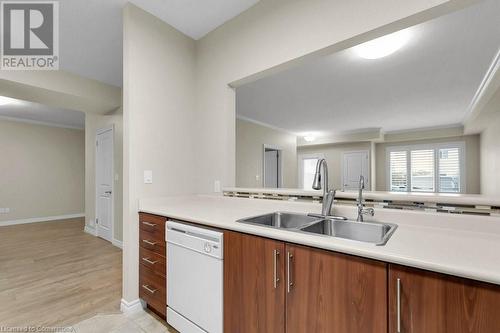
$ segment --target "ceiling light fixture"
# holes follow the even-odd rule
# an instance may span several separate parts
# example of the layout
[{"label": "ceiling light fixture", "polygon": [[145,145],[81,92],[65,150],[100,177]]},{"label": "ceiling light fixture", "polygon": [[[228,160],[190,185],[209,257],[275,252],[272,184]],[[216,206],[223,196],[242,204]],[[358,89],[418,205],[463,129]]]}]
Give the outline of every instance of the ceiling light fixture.
[{"label": "ceiling light fixture", "polygon": [[306,135],[308,136],[304,136],[304,140],[307,142],[311,142],[315,141],[316,138],[315,137],[311,135]]},{"label": "ceiling light fixture", "polygon": [[15,99],[3,96],[0,96],[0,106],[10,104],[15,104],[19,103],[19,101]]},{"label": "ceiling light fixture", "polygon": [[390,55],[398,50],[407,43],[411,36],[409,29],[405,29],[375,39],[364,43],[354,47],[353,49],[357,55],[365,59],[376,59],[384,57]]}]

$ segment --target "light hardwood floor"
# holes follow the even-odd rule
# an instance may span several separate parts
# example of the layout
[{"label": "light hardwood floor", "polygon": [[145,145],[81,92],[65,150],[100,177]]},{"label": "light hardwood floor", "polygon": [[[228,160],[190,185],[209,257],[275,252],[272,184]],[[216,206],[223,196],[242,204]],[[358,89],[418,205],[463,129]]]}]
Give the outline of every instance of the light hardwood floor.
[{"label": "light hardwood floor", "polygon": [[60,221],[0,227],[0,326],[24,326],[28,325],[57,326],[66,326],[71,325],[100,313],[119,313],[122,285],[122,253],[120,249],[101,239],[84,233],[84,219],[80,218]]}]

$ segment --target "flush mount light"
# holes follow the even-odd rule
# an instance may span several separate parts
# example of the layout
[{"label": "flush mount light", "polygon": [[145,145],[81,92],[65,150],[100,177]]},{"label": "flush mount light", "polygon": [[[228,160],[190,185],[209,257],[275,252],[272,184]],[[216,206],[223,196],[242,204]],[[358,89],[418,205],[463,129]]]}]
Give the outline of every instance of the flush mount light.
[{"label": "flush mount light", "polygon": [[306,142],[311,142],[315,141],[316,138],[315,137],[311,135],[308,135],[303,137]]},{"label": "flush mount light", "polygon": [[356,54],[361,57],[365,59],[376,59],[384,57],[390,55],[398,50],[407,43],[411,36],[409,29],[405,29],[394,33],[377,38],[354,47],[353,49]]},{"label": "flush mount light", "polygon": [[3,96],[0,96],[0,106],[5,105],[11,104],[15,104],[19,103],[19,101],[15,99]]}]

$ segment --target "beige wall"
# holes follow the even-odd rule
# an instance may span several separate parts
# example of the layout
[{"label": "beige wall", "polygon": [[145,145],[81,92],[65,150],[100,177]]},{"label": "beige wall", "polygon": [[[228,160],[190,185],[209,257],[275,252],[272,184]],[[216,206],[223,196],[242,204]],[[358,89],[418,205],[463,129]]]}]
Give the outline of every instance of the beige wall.
[{"label": "beige wall", "polygon": [[497,114],[496,117],[492,117],[488,127],[481,133],[480,141],[481,159],[481,193],[487,195],[500,195],[500,114]]},{"label": "beige wall", "polygon": [[95,173],[96,133],[98,129],[106,128],[112,126],[114,127],[114,173],[115,177],[113,193],[114,197],[114,227],[113,229],[114,233],[113,238],[120,241],[123,240],[122,234],[123,194],[123,115],[120,109],[111,115],[102,115],[86,114],[85,123],[85,212],[86,218],[85,222],[87,227],[90,231],[95,231],[95,225],[96,213],[95,209],[96,197]]},{"label": "beige wall", "polygon": [[468,135],[466,136],[462,136],[434,139],[382,143],[376,144],[376,182],[378,191],[387,191],[387,185],[386,152],[386,148],[392,146],[413,145],[433,143],[439,143],[465,141],[465,155],[466,159],[465,163],[466,175],[466,192],[472,194],[477,194],[481,193],[480,184],[480,156],[479,135]]},{"label": "beige wall", "polygon": [[45,126],[11,121],[0,120],[0,208],[10,208],[10,214],[0,214],[0,221],[10,221],[19,219],[38,218],[74,214],[84,214],[84,199],[85,135],[83,130],[79,130]]},{"label": "beige wall", "polygon": [[[195,153],[196,131],[194,112],[195,94],[195,42],[158,19],[128,3],[124,12],[124,211],[123,215],[124,227],[123,237],[124,245],[124,280],[123,299],[130,301],[138,299],[138,198],[161,196],[195,192],[196,163],[201,163]],[[153,184],[143,184],[143,170],[153,170]]]},{"label": "beige wall", "polygon": [[[297,187],[297,140],[296,136],[283,131],[278,130],[239,119],[236,119],[236,186],[243,187],[263,187],[262,175],[263,165],[263,148],[264,144],[277,146],[283,149],[282,153],[283,173],[283,188],[293,188]],[[259,177],[258,181],[255,176]]]},{"label": "beige wall", "polygon": [[342,165],[343,153],[351,151],[359,151],[363,150],[370,151],[371,144],[368,142],[360,142],[358,143],[345,143],[311,146],[305,146],[299,147],[297,153],[300,158],[300,154],[310,154],[321,153],[325,155],[325,158],[329,167],[329,182],[330,188],[338,189],[342,189]]}]

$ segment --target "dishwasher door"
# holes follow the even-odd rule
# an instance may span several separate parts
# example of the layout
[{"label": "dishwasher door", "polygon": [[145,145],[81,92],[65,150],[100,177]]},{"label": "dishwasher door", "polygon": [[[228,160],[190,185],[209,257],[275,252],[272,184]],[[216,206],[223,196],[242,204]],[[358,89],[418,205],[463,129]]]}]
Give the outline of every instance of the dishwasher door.
[{"label": "dishwasher door", "polygon": [[196,333],[200,332],[217,333],[223,333],[223,233],[176,222],[168,221],[166,230],[167,254],[167,322],[182,333]]}]

